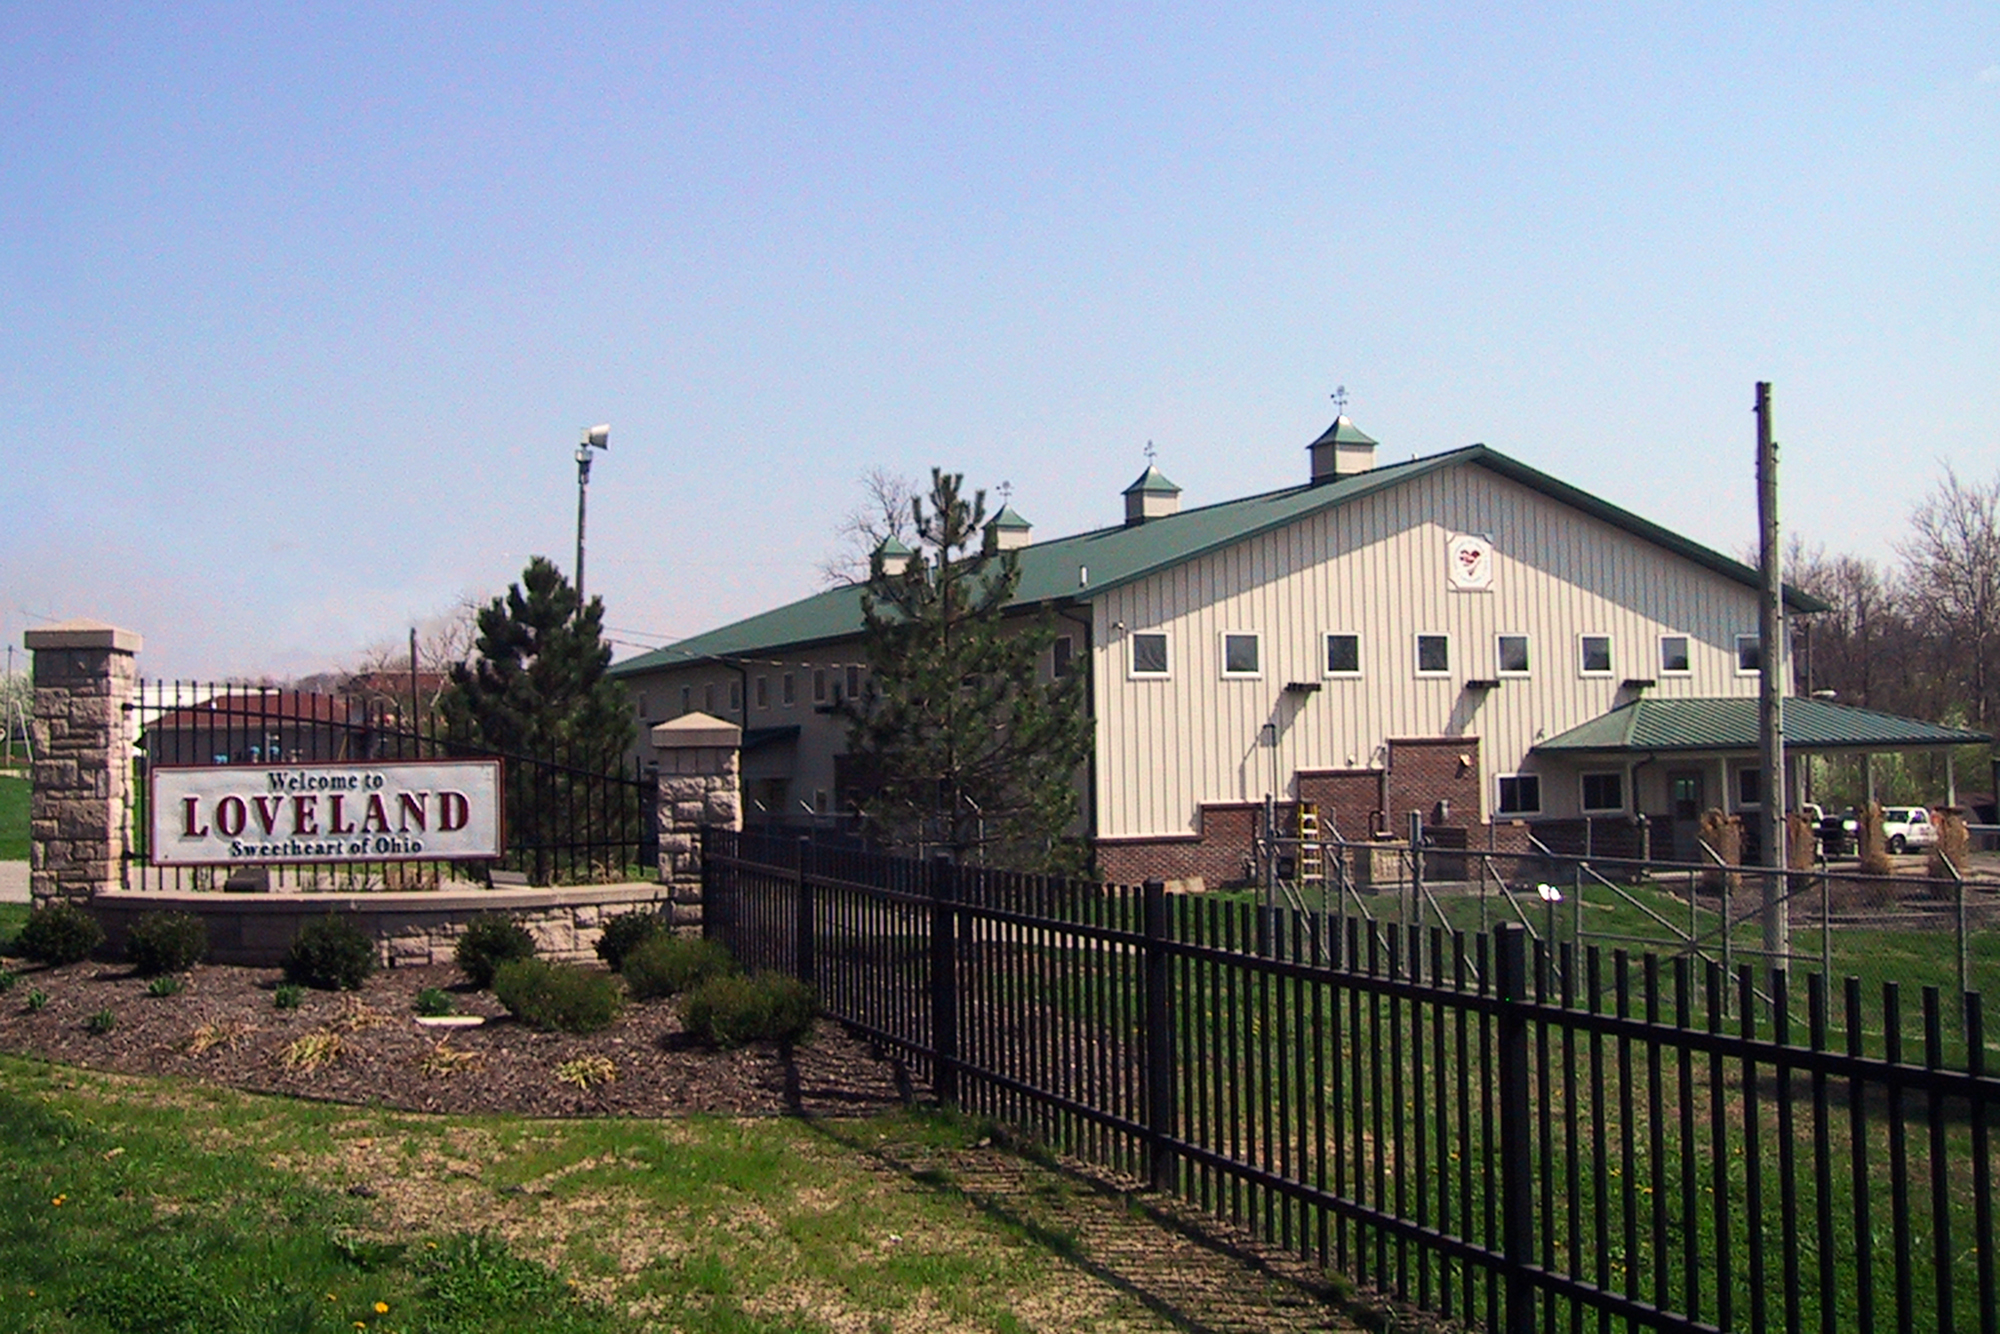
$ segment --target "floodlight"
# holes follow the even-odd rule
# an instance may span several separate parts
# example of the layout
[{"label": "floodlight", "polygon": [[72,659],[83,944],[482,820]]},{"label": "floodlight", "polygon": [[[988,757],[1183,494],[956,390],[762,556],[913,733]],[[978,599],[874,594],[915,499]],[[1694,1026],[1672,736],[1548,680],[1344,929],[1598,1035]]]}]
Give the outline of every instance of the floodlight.
[{"label": "floodlight", "polygon": [[608,439],[609,427],[608,423],[604,423],[586,428],[582,431],[581,446],[602,449],[608,449]]}]

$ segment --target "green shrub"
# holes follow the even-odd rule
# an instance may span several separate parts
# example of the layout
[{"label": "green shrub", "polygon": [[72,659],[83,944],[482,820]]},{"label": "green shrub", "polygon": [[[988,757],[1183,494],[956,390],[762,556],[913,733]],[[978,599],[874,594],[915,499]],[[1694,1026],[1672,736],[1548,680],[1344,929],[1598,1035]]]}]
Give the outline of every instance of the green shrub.
[{"label": "green shrub", "polygon": [[307,921],[299,930],[281,963],[287,981],[324,990],[358,990],[376,968],[376,948],[372,939],[349,918],[331,914]]},{"label": "green shrub", "polygon": [[615,916],[605,922],[601,936],[595,947],[597,955],[613,972],[622,972],[624,959],[636,948],[662,934],[666,928],[665,920],[656,912],[640,910]]},{"label": "green shrub", "polygon": [[414,1010],[419,1016],[434,1017],[448,1016],[455,1013],[455,1005],[451,996],[441,988],[429,987],[421,990],[417,995],[414,1002]]},{"label": "green shrub", "polygon": [[142,975],[151,976],[186,971],[206,958],[209,946],[206,922],[199,915],[182,912],[149,912],[140,915],[132,924],[126,946],[128,959]]},{"label": "green shrub", "polygon": [[534,958],[537,949],[532,935],[513,918],[499,914],[480,914],[469,921],[456,946],[455,957],[458,966],[475,986],[484,989],[492,987],[498,967],[507,962]]},{"label": "green shrub", "polygon": [[692,1037],[710,1046],[728,1048],[763,1040],[790,1042],[801,1040],[811,1032],[818,1011],[816,995],[808,985],[780,974],[764,973],[753,976],[731,975],[712,977],[687,993],[680,1006],[683,1025]]},{"label": "green shrub", "polygon": [[493,980],[494,995],[513,1016],[535,1027],[573,1033],[590,1033],[607,1027],[618,1017],[624,1001],[616,978],[611,975],[531,958],[501,962]]},{"label": "green shrub", "polygon": [[116,1027],[116,1017],[113,1011],[107,1008],[91,1014],[85,1022],[85,1029],[96,1036],[110,1033]]},{"label": "green shrub", "polygon": [[146,989],[146,995],[153,998],[167,998],[181,993],[185,987],[185,980],[177,975],[163,974],[152,978]]},{"label": "green shrub", "polygon": [[25,998],[24,1008],[29,1012],[37,1012],[43,1009],[48,1005],[50,998],[48,994],[39,988],[30,989]]},{"label": "green shrub", "polygon": [[719,942],[701,938],[661,935],[642,944],[626,956],[622,971],[629,993],[636,999],[651,999],[687,993],[709,979],[736,973],[737,966],[728,949]]},{"label": "green shrub", "polygon": [[298,984],[284,983],[276,987],[273,994],[275,1007],[281,1010],[294,1010],[301,1007],[304,997],[304,988]]},{"label": "green shrub", "polygon": [[17,980],[16,974],[6,969],[0,967],[0,993],[11,990]]},{"label": "green shrub", "polygon": [[82,906],[59,899],[31,913],[16,940],[15,947],[22,956],[54,965],[69,964],[85,959],[105,941],[103,928]]}]

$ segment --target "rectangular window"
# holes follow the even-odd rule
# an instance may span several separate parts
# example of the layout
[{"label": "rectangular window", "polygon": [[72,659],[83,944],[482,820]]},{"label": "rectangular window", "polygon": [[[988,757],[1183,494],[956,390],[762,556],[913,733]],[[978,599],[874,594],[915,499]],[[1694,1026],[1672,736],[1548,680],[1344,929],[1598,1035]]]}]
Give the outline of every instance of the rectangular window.
[{"label": "rectangular window", "polygon": [[1497,670],[1499,675],[1527,676],[1530,670],[1529,636],[1516,634],[1497,636]]},{"label": "rectangular window", "polygon": [[642,720],[647,719],[649,699],[647,695],[641,691],[636,698],[636,714]]},{"label": "rectangular window", "polygon": [[1623,774],[1619,772],[1602,772],[1598,773],[1586,773],[1581,776],[1581,793],[1583,810],[1588,813],[1607,812],[1622,812],[1624,808]]},{"label": "rectangular window", "polygon": [[1762,665],[1761,637],[1754,635],[1736,635],[1737,675],[1752,675],[1761,673]]},{"label": "rectangular window", "polygon": [[829,809],[828,794],[825,789],[814,789],[814,814],[823,816],[827,814]]},{"label": "rectangular window", "polygon": [[791,707],[795,705],[797,697],[795,673],[785,671],[782,675],[782,702],[785,707]]},{"label": "rectangular window", "polygon": [[1583,676],[1608,676],[1612,674],[1612,641],[1608,635],[1587,635],[1579,636],[1579,670]]},{"label": "rectangular window", "polygon": [[1498,778],[1498,813],[1502,815],[1537,814],[1541,809],[1541,804],[1538,775],[1530,774],[1503,775]]},{"label": "rectangular window", "polygon": [[742,688],[740,679],[734,679],[730,682],[729,695],[729,707],[732,712],[740,712],[742,708]]},{"label": "rectangular window", "polygon": [[1738,808],[1761,808],[1761,770],[1757,768],[1745,768],[1736,771],[1736,795]]},{"label": "rectangular window", "polygon": [[716,713],[716,691],[714,682],[704,683],[703,692],[703,711],[711,715]]},{"label": "rectangular window", "polygon": [[1360,672],[1358,634],[1344,633],[1330,633],[1325,636],[1325,674],[1331,676],[1358,676]]},{"label": "rectangular window", "polygon": [[845,669],[845,684],[847,697],[851,699],[858,699],[861,694],[861,667],[856,664],[848,664]]},{"label": "rectangular window", "polygon": [[1660,670],[1663,675],[1685,675],[1691,673],[1689,642],[1688,636],[1668,635],[1660,638]]},{"label": "rectangular window", "polygon": [[1222,638],[1223,672],[1224,676],[1243,677],[1255,677],[1260,675],[1260,647],[1259,636],[1253,633],[1225,633]]},{"label": "rectangular window", "polygon": [[756,707],[760,709],[770,708],[769,687],[768,677],[760,675],[755,680],[755,699]]},{"label": "rectangular window", "polygon": [[815,704],[823,704],[827,702],[828,690],[828,684],[827,673],[825,669],[813,669],[813,696]]},{"label": "rectangular window", "polygon": [[692,687],[684,685],[681,689],[681,704],[680,711],[683,716],[692,712]]},{"label": "rectangular window", "polygon": [[1134,633],[1131,637],[1130,674],[1135,677],[1163,677],[1169,674],[1170,663],[1168,636],[1163,632]]},{"label": "rectangular window", "polygon": [[1416,653],[1416,669],[1419,675],[1445,675],[1450,671],[1449,637],[1442,634],[1418,634],[1415,641]]},{"label": "rectangular window", "polygon": [[1072,661],[1073,649],[1073,639],[1069,636],[1058,636],[1052,647],[1052,675],[1057,678],[1066,677],[1069,673]]}]

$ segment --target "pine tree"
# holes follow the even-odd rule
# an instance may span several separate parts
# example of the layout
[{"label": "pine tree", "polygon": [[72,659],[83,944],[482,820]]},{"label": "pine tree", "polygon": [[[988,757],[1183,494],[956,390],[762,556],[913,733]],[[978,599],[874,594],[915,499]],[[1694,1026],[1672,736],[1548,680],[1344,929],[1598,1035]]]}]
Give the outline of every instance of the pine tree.
[{"label": "pine tree", "polygon": [[[452,683],[442,702],[447,734],[456,749],[499,754],[525,761],[508,766],[507,823],[510,841],[518,848],[545,850],[575,841],[578,820],[623,822],[630,813],[603,811],[601,792],[581,797],[582,776],[619,773],[633,737],[632,713],[622,684],[605,676],[612,650],[602,637],[602,598],[592,598],[579,615],[577,593],[559,569],[545,557],[535,556],[508,593],[478,610],[475,658],[452,667]],[[532,870],[543,880],[550,858],[541,854]]]},{"label": "pine tree", "polygon": [[985,496],[961,497],[962,476],[933,470],[929,505],[919,498],[912,505],[918,554],[901,574],[875,573],[861,595],[870,679],[862,698],[849,704],[849,750],[865,793],[860,807],[878,833],[894,844],[943,846],[961,861],[972,855],[1023,869],[1078,871],[1086,854],[1072,833],[1078,802],[1077,770],[1089,751],[1089,724],[1082,707],[1083,673],[1048,679],[1038,670],[1056,635],[1052,617],[1005,614],[1019,582],[1018,558],[982,547]]}]

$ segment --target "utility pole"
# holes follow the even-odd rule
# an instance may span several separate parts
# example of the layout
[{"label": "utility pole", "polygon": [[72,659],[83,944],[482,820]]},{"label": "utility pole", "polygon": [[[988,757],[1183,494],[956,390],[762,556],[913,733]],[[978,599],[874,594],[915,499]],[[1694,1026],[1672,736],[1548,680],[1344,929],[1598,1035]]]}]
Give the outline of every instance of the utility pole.
[{"label": "utility pole", "polygon": [[608,423],[582,429],[580,443],[574,455],[578,468],[578,499],[575,580],[578,618],[582,616],[585,603],[584,578],[586,495],[590,472],[592,449],[608,449]]},{"label": "utility pole", "polygon": [[1760,810],[1761,844],[1765,867],[1762,919],[1763,946],[1772,967],[1788,968],[1788,905],[1786,899],[1786,784],[1783,708],[1786,649],[1777,473],[1777,446],[1773,437],[1769,382],[1756,383],[1758,505],[1760,525],[1760,661],[1759,732],[1761,773]]}]

